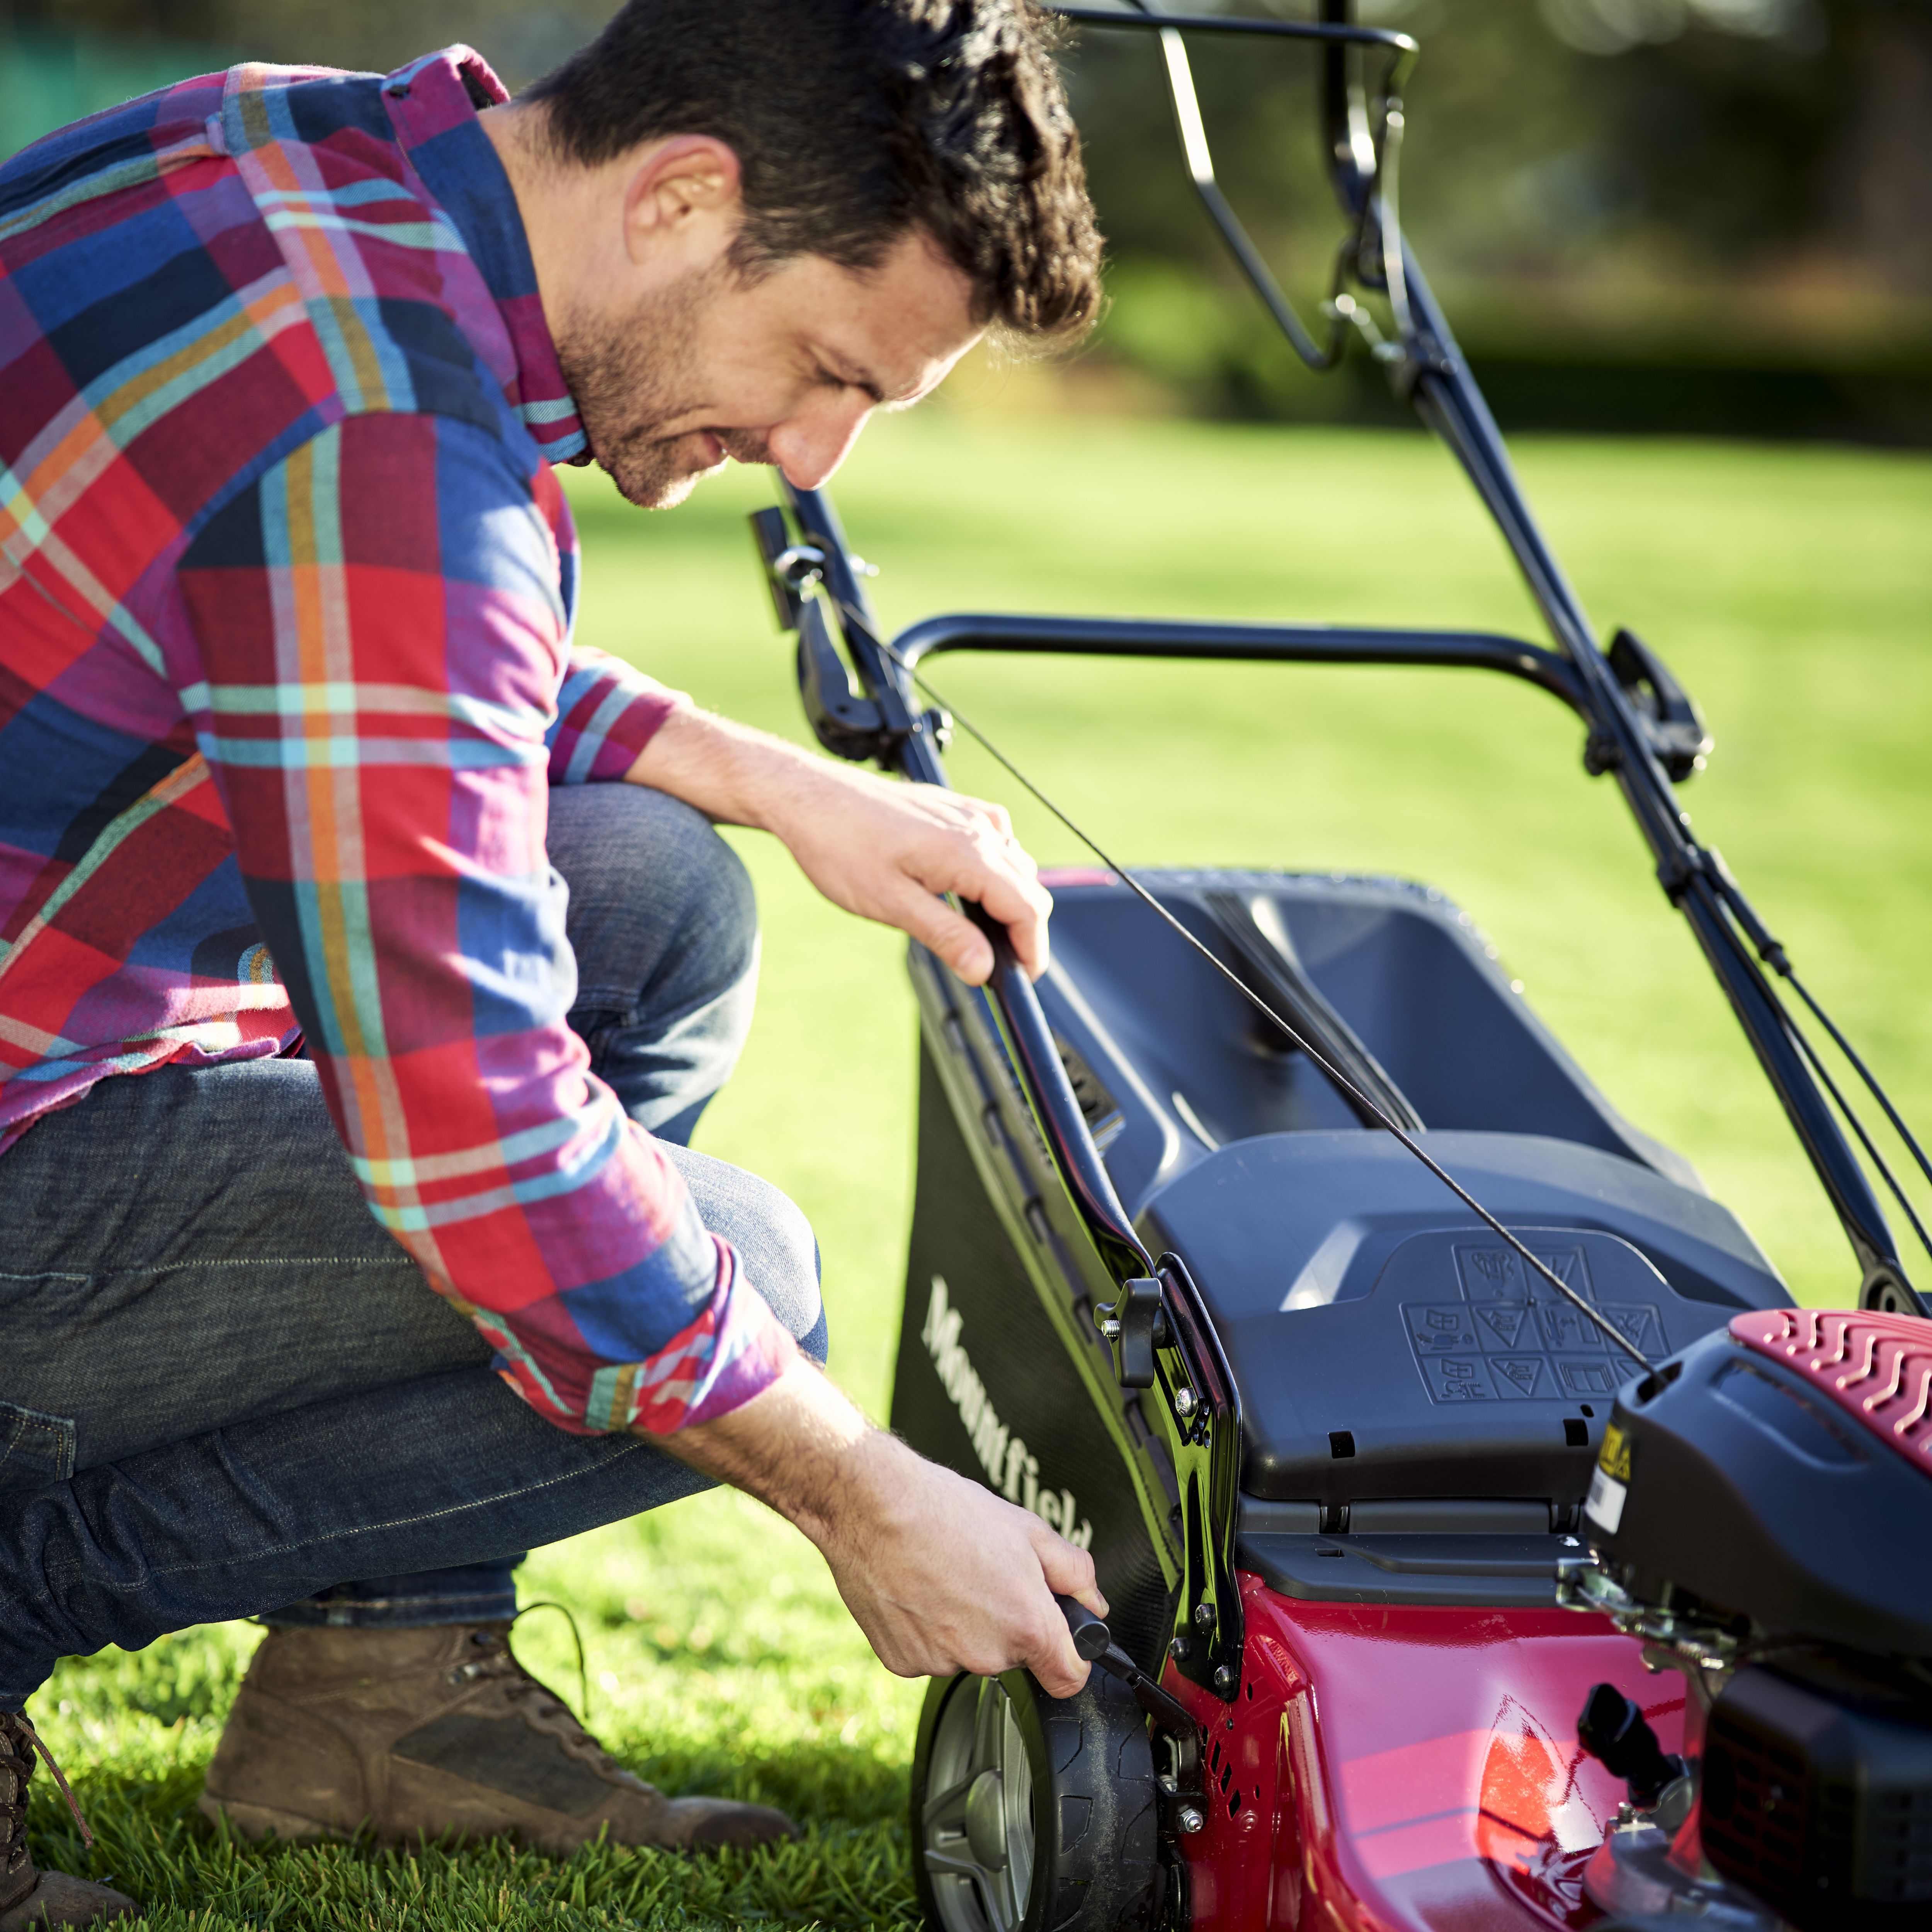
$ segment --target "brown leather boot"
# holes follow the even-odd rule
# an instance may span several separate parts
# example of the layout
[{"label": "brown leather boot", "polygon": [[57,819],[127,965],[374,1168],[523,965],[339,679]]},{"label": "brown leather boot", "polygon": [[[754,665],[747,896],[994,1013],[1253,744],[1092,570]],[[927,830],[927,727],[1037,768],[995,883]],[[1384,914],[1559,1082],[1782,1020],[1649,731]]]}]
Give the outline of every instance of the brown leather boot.
[{"label": "brown leather boot", "polygon": [[606,1830],[615,1844],[702,1850],[796,1836],[790,1820],[771,1808],[706,1798],[668,1798],[615,1763],[560,1701],[518,1665],[507,1642],[507,1624],[419,1628],[273,1629],[254,1656],[211,1765],[198,1808],[253,1840],[272,1832],[285,1840],[349,1835],[367,1824],[380,1840],[512,1834],[546,1853],[563,1857]]},{"label": "brown leather boot", "polygon": [[34,1740],[31,1726],[21,1713],[0,1713],[0,1833],[4,1833],[4,1849],[0,1850],[0,1932],[23,1932],[30,1927],[88,1927],[126,1917],[136,1911],[135,1901],[116,1890],[56,1871],[38,1872],[26,1850],[24,1821],[28,1786],[35,1762]]}]

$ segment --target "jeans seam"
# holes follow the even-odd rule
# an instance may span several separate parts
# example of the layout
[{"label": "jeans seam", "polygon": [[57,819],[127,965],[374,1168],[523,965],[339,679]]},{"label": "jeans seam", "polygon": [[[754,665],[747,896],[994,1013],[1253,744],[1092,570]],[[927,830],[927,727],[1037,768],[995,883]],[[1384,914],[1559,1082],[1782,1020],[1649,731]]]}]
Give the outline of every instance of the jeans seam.
[{"label": "jeans seam", "polygon": [[120,1276],[164,1274],[201,1269],[324,1265],[378,1268],[415,1268],[417,1264],[409,1256],[362,1257],[340,1256],[263,1256],[206,1260],[80,1271],[46,1270],[28,1274],[0,1270],[0,1281],[28,1282],[46,1280],[88,1281]]},{"label": "jeans seam", "polygon": [[[278,1607],[277,1610],[261,1614],[272,1615],[296,1609],[352,1609],[359,1610],[405,1609],[502,1601],[506,1590],[500,1588],[448,1594],[379,1598],[342,1598],[319,1593]],[[514,1598],[514,1587],[508,1593]],[[343,1586],[330,1586],[337,1590]]]},{"label": "jeans seam", "polygon": [[[538,1482],[422,1514],[358,1524],[346,1530],[277,1544],[278,1552],[292,1552],[376,1533],[432,1522],[479,1510],[491,1508],[574,1481],[586,1474],[599,1473],[625,1455],[650,1446],[640,1438],[632,1441],[592,1469],[575,1470]],[[220,1569],[244,1558],[233,1556],[208,1562],[163,1567],[146,1566],[140,1581],[122,1586],[108,1582],[105,1586],[124,1595],[136,1594],[155,1580]],[[62,1582],[87,1575],[84,1565],[62,1574]],[[51,1587],[34,1593],[34,1600],[52,1604]]]}]

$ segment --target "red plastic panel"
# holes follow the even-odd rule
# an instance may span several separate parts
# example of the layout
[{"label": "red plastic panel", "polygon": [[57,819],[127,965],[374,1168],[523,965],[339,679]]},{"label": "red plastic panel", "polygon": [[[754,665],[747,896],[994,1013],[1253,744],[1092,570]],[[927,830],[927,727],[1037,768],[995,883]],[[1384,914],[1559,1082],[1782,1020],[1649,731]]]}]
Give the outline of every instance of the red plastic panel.
[{"label": "red plastic panel", "polygon": [[1739,1342],[1804,1374],[1822,1396],[1921,1468],[1932,1474],[1932,1319],[1881,1313],[1790,1309],[1754,1312],[1733,1318],[1729,1330]]},{"label": "red plastic panel", "polygon": [[1582,1898],[1582,1870],[1625,1794],[1621,1784],[1580,1750],[1575,1724],[1592,1685],[1609,1680],[1640,1702],[1667,1750],[1681,1748],[1683,1703],[1682,1680],[1645,1672],[1635,1640],[1617,1635],[1604,1619],[1560,1611],[1482,1610],[1305,1603],[1282,1598],[1244,1573],[1247,1630],[1242,1690],[1232,1707],[1186,1683],[1170,1666],[1165,1681],[1205,1724],[1210,1803],[1205,1828],[1186,1840],[1195,1926],[1202,1932],[1541,1932],[1583,1927],[1600,1916]]}]

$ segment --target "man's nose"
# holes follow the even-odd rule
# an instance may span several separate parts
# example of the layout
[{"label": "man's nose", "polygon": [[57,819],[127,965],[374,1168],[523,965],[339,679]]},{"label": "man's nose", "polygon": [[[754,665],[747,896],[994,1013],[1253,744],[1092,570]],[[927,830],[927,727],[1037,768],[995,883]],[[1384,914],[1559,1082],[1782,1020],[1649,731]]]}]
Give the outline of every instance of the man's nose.
[{"label": "man's nose", "polygon": [[846,390],[796,413],[772,428],[766,439],[772,458],[794,488],[814,490],[830,479],[849,453],[872,411],[873,404],[861,392]]}]

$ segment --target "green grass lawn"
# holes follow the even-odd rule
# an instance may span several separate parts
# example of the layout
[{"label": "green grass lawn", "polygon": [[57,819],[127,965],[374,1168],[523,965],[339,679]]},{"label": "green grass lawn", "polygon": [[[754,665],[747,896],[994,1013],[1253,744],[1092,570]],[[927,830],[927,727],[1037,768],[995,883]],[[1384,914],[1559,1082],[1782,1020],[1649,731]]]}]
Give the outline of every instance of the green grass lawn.
[{"label": "green grass lawn", "polygon": [[[1639,1124],[1690,1155],[1808,1301],[1846,1301],[1856,1277],[1818,1190],[1611,789],[1583,777],[1576,723],[1540,692],[1474,674],[958,659],[936,663],[934,680],[1124,858],[1401,872],[1442,886],[1474,915],[1583,1064]],[[704,1862],[606,1852],[560,1865],[500,1850],[450,1856],[248,1852],[220,1842],[188,1810],[254,1633],[230,1625],[64,1666],[32,1707],[101,1837],[94,1866],[146,1897],[156,1927],[897,1925],[912,1918],[901,1808],[917,1691],[877,1668],[802,1540],[746,1498],[717,1493],[537,1554],[524,1594],[568,1602],[584,1628],[595,1726],[637,1770],[667,1786],[771,1799],[807,1825],[803,1843],[775,1854]],[[1704,704],[1718,748],[1686,802],[1910,1114],[1932,1123],[1932,760],[1924,741],[1932,712],[1932,460],[1862,452],[1547,440],[1520,452],[1531,492],[1600,625],[1637,628]],[[879,423],[838,490],[854,542],[884,567],[877,592],[895,624],[943,608],[1022,608],[1533,628],[1500,549],[1446,458],[1419,437],[1022,417],[967,408]],[[886,1405],[910,1171],[914,1017],[894,940],[818,902],[768,841],[745,836],[767,930],[761,1016],[739,1078],[706,1118],[699,1144],[780,1182],[811,1214],[824,1245],[836,1374],[875,1414]],[[733,472],[675,515],[640,518],[589,478],[577,490],[587,554],[583,634],[735,715],[799,736],[789,664],[751,566],[741,513],[769,497],[761,476]],[[1043,860],[1081,856],[981,755],[960,747],[958,782],[1007,800]],[[574,1696],[562,1619],[544,1612],[523,1625],[519,1648]],[[87,1863],[45,1790],[33,1814],[44,1862]]]}]

